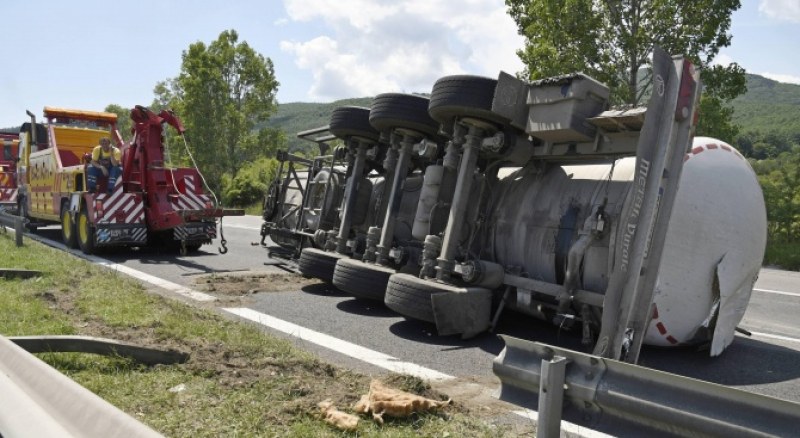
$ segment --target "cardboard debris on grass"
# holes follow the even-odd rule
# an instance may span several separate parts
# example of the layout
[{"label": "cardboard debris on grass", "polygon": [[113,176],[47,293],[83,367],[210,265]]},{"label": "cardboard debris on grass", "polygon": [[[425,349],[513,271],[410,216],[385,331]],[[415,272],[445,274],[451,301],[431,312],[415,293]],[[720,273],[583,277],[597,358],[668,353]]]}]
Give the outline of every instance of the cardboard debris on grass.
[{"label": "cardboard debris on grass", "polygon": [[318,405],[322,412],[325,422],[341,430],[348,431],[354,431],[358,428],[359,417],[340,411],[334,406],[330,400],[326,400],[318,404]]},{"label": "cardboard debris on grass", "polygon": [[[354,405],[353,410],[359,414],[372,414],[373,420],[382,425],[384,421],[383,415],[394,417],[407,417],[413,414],[418,413],[435,411],[452,403],[452,400],[438,401],[389,387],[379,380],[371,380],[369,394],[362,395],[361,399]],[[355,430],[358,425],[359,417],[337,410],[328,399],[318,405],[322,411],[326,422],[342,430],[351,431]]]}]

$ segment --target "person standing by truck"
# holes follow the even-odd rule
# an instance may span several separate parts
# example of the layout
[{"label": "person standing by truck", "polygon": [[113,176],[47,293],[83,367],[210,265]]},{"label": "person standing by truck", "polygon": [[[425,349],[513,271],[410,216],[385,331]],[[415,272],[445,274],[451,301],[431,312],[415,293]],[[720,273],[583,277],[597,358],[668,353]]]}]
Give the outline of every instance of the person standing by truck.
[{"label": "person standing by truck", "polygon": [[97,179],[101,174],[108,177],[107,192],[110,194],[113,190],[117,179],[121,173],[121,168],[120,163],[121,157],[121,153],[118,147],[112,145],[108,136],[100,139],[100,144],[93,148],[91,162],[87,172],[87,178],[88,190],[93,193],[96,191]]}]

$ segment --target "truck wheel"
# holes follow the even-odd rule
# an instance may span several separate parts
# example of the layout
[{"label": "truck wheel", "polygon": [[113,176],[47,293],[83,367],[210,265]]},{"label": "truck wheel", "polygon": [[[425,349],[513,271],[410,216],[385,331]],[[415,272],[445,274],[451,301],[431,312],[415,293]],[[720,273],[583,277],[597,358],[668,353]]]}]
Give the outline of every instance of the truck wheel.
[{"label": "truck wheel", "polygon": [[311,248],[304,248],[301,252],[298,262],[298,268],[303,276],[316,278],[331,284],[333,278],[335,267],[338,260],[348,256],[332,252],[327,252],[319,249]]},{"label": "truck wheel", "polygon": [[329,125],[329,129],[332,134],[342,139],[352,136],[356,136],[366,138],[375,141],[379,139],[379,132],[372,127],[369,122],[369,117],[370,111],[368,108],[352,106],[343,106],[337,108],[332,112]]},{"label": "truck wheel", "polygon": [[369,264],[358,260],[350,259],[340,259],[336,264],[333,276],[333,285],[339,289],[356,297],[384,302],[385,292],[390,276],[396,273],[396,270],[391,268],[374,264]]},{"label": "truck wheel", "polygon": [[431,296],[440,293],[456,293],[463,292],[464,288],[422,279],[408,274],[395,274],[390,277],[386,287],[385,302],[386,306],[404,316],[408,318],[434,323],[435,321],[431,301]]},{"label": "truck wheel", "polygon": [[76,226],[70,211],[64,206],[61,207],[61,217],[62,239],[67,248],[74,249],[78,247],[78,240],[76,234]]},{"label": "truck wheel", "polygon": [[450,125],[456,117],[473,117],[492,122],[505,123],[507,120],[491,111],[497,80],[485,77],[466,75],[445,76],[436,81],[432,89],[428,111],[433,119],[445,125]]},{"label": "truck wheel", "polygon": [[76,226],[76,233],[79,246],[83,253],[88,254],[93,254],[95,251],[95,231],[88,214],[87,208],[85,206],[81,208],[78,216]]},{"label": "truck wheel", "polygon": [[279,193],[280,193],[280,186],[281,184],[277,181],[273,181],[270,185],[268,189],[264,204],[263,212],[262,216],[265,221],[270,221],[277,210]]},{"label": "truck wheel", "polygon": [[397,93],[386,93],[376,96],[373,100],[369,116],[369,122],[376,130],[383,131],[395,128],[404,128],[416,131],[428,136],[435,136],[439,128],[439,123],[431,118],[428,112],[430,102],[428,98],[420,96]]}]

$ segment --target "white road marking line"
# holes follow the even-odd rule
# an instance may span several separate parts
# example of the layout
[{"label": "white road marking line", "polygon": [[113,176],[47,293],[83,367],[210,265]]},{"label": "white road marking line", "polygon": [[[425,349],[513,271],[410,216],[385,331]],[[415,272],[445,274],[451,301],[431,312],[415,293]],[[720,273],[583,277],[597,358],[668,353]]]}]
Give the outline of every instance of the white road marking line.
[{"label": "white road marking line", "polygon": [[185,287],[137,270],[103,259],[92,257],[91,260],[100,265],[138,279],[142,281],[167,290],[174,293],[196,301],[205,302],[217,301],[216,297]]},{"label": "white road marking line", "polygon": [[782,295],[798,297],[800,297],[800,293],[787,292],[783,291],[771,290],[768,289],[754,288],[753,291]]},{"label": "white road marking line", "polygon": [[800,343],[800,339],[791,337],[771,334],[759,332],[750,332],[753,336],[786,341]]},{"label": "white road marking line", "polygon": [[[562,420],[561,423],[561,430],[569,434],[573,434],[587,438],[613,438],[613,435],[609,435],[583,426],[578,425]],[[512,411],[514,414],[538,423],[538,412],[528,409],[524,409],[520,410]]]},{"label": "white road marking line", "polygon": [[230,224],[226,223],[224,226],[227,228],[235,228],[249,230],[253,230],[260,231],[261,227],[253,227],[238,225]]},{"label": "white road marking line", "polygon": [[62,243],[31,234],[26,234],[26,236],[46,245],[62,250],[76,256],[113,270],[135,278],[139,280],[167,290],[174,293],[196,301],[205,302],[217,301],[217,297],[200,292],[191,289],[134,269],[113,262],[99,257],[85,254],[77,250],[70,250]]},{"label": "white road marking line", "polygon": [[401,361],[396,358],[307,328],[246,308],[223,308],[222,310],[290,335],[362,361],[398,373],[410,375],[427,380],[447,380],[454,379],[454,377],[440,372],[411,363]]}]

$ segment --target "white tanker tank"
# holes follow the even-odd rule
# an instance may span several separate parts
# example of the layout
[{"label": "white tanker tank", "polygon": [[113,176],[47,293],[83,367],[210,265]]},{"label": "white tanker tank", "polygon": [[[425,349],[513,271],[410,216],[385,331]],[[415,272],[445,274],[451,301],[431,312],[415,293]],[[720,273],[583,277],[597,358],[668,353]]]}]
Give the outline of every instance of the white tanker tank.
[{"label": "white tanker tank", "polygon": [[[766,213],[760,186],[748,162],[731,146],[712,138],[700,137],[694,139],[691,152],[686,155],[679,188],[669,224],[654,297],[654,313],[644,341],[651,345],[666,346],[683,345],[713,340],[712,353],[716,355],[731,342],[736,325],[741,321],[762,261],[766,240]],[[553,166],[543,169],[538,166],[525,167],[502,179],[492,198],[496,199],[484,248],[488,259],[500,265],[520,267],[520,275],[553,284],[563,284],[569,249],[579,237],[584,223],[603,205],[605,220],[613,226],[599,239],[593,240],[586,249],[579,272],[579,290],[601,294],[605,292],[614,263],[614,255],[625,234],[624,225],[620,220],[625,202],[633,188],[635,157],[627,157],[616,160],[589,164]],[[509,307],[520,312],[551,319],[555,306],[549,313],[533,293],[518,289],[515,296],[506,302]]]}]

